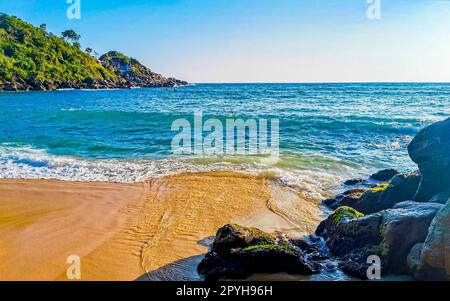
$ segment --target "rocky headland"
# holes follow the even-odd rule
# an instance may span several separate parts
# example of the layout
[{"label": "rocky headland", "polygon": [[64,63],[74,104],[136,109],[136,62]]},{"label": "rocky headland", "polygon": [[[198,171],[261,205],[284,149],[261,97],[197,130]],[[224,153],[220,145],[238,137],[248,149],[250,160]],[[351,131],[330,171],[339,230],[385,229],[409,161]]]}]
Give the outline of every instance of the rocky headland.
[{"label": "rocky headland", "polygon": [[[323,201],[323,206],[335,210],[318,227],[314,234],[296,239],[287,239],[281,233],[274,236],[258,229],[235,225],[226,225],[219,230],[209,252],[198,266],[198,271],[206,280],[229,279],[244,279],[255,273],[276,273],[281,272],[305,275],[315,274],[331,268],[336,268],[355,278],[368,279],[367,272],[372,263],[368,258],[376,255],[380,260],[382,276],[395,275],[408,275],[417,280],[450,280],[450,119],[432,125],[419,132],[408,147],[410,157],[418,166],[418,170],[405,173],[400,173],[394,169],[383,170],[365,179],[353,179],[345,182],[346,191],[332,198]],[[335,267],[330,265],[331,260],[338,263]]]},{"label": "rocky headland", "polygon": [[146,87],[173,87],[186,85],[189,83],[173,78],[167,78],[151,70],[136,60],[116,51],[111,51],[99,57],[92,48],[81,49],[79,41],[81,37],[74,30],[68,30],[58,36],[46,31],[46,24],[36,27],[15,17],[0,13],[0,91],[23,91],[69,89],[108,89]]}]

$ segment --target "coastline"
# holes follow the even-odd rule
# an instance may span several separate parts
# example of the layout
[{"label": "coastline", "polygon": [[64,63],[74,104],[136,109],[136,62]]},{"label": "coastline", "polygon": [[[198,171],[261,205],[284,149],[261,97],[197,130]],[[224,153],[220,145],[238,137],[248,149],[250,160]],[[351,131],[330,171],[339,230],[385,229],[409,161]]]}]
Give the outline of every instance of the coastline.
[{"label": "coastline", "polygon": [[[219,227],[228,223],[237,223],[257,227],[271,233],[287,233],[293,237],[313,232],[322,218],[319,204],[312,200],[305,200],[298,194],[263,177],[231,172],[212,172],[206,173],[180,174],[133,184],[67,182],[48,180],[0,180],[0,280],[66,280],[67,257],[73,255],[81,256],[81,280],[195,280],[199,277],[195,271],[196,265],[208,250],[208,246]],[[299,215],[292,215],[294,206]]]}]

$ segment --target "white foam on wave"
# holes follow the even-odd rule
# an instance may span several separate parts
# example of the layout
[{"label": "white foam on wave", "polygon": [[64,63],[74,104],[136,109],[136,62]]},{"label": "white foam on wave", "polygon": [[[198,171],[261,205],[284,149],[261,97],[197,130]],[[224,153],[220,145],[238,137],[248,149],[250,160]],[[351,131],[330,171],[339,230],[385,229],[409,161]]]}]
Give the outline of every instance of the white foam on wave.
[{"label": "white foam on wave", "polygon": [[[218,159],[211,160],[203,158],[175,158],[171,157],[162,159],[125,160],[113,159],[89,159],[66,156],[59,156],[50,154],[43,150],[30,147],[19,147],[2,145],[0,149],[0,178],[9,179],[51,179],[67,181],[92,182],[107,182],[130,183],[182,173],[218,171],[232,171],[256,174],[269,173],[277,177],[284,183],[296,189],[310,199],[322,199],[337,188],[345,176],[346,172],[339,172],[323,170],[301,168],[285,168],[264,165],[258,160],[237,160],[231,163]],[[348,169],[348,174],[354,172]]]}]

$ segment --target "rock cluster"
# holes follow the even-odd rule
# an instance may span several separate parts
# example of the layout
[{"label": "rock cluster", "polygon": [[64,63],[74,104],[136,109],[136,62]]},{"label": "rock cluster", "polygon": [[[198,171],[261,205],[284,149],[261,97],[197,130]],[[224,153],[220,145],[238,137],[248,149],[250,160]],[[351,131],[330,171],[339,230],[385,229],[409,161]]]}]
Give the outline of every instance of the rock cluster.
[{"label": "rock cluster", "polygon": [[393,169],[382,170],[366,179],[357,179],[346,181],[344,186],[355,186],[331,199],[324,200],[323,205],[335,210],[317,229],[314,238],[324,240],[330,253],[319,249],[315,245],[301,240],[295,241],[287,241],[273,237],[259,230],[235,225],[228,225],[219,230],[211,250],[199,266],[199,273],[210,279],[218,279],[226,277],[244,278],[255,272],[283,272],[301,274],[310,274],[319,272],[323,267],[323,261],[330,257],[338,261],[339,269],[352,276],[367,280],[368,257],[375,255],[381,259],[382,275],[397,274],[408,274],[418,280],[450,280],[450,119],[429,126],[420,132],[407,148],[411,157],[418,165],[420,171],[401,173]]},{"label": "rock cluster", "polygon": [[[375,254],[381,257],[384,274],[409,274],[418,280],[450,280],[450,179],[450,118],[442,122],[436,123],[420,131],[410,144],[408,148],[411,159],[418,164],[419,170],[411,173],[399,173],[394,170],[386,170],[373,175],[365,182],[373,180],[379,181],[374,188],[355,188],[335,197],[324,201],[324,205],[336,210],[329,218],[320,225],[316,233],[324,238],[333,254],[342,258],[344,263],[347,257],[352,257],[352,267],[348,270],[354,274],[360,268],[360,277],[364,278],[363,270],[368,255]],[[336,216],[343,210],[350,210],[346,207],[339,206],[349,206],[356,210],[352,218],[337,226],[334,222]],[[346,262],[344,269],[349,267]]]}]

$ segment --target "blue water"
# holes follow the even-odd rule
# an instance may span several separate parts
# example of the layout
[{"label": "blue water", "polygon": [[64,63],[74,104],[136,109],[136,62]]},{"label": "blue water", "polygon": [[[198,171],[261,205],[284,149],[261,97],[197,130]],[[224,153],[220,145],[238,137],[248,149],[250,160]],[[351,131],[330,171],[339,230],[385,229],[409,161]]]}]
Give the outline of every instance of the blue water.
[{"label": "blue water", "polygon": [[[392,166],[404,171],[415,168],[407,154],[406,147],[416,133],[425,126],[450,116],[450,84],[200,84],[176,89],[155,89],[0,93],[0,178],[55,178],[65,180],[137,181],[150,177],[185,171],[227,169],[255,172],[273,171],[294,184],[324,185],[328,187],[345,177],[367,174],[374,170]],[[227,118],[278,118],[280,122],[280,139],[281,161],[273,166],[262,166],[256,158],[248,157],[232,158],[228,157],[196,158],[172,156],[171,141],[176,133],[171,131],[172,122],[178,118],[193,119],[193,112],[203,110],[204,119],[212,117],[223,120]]]}]

